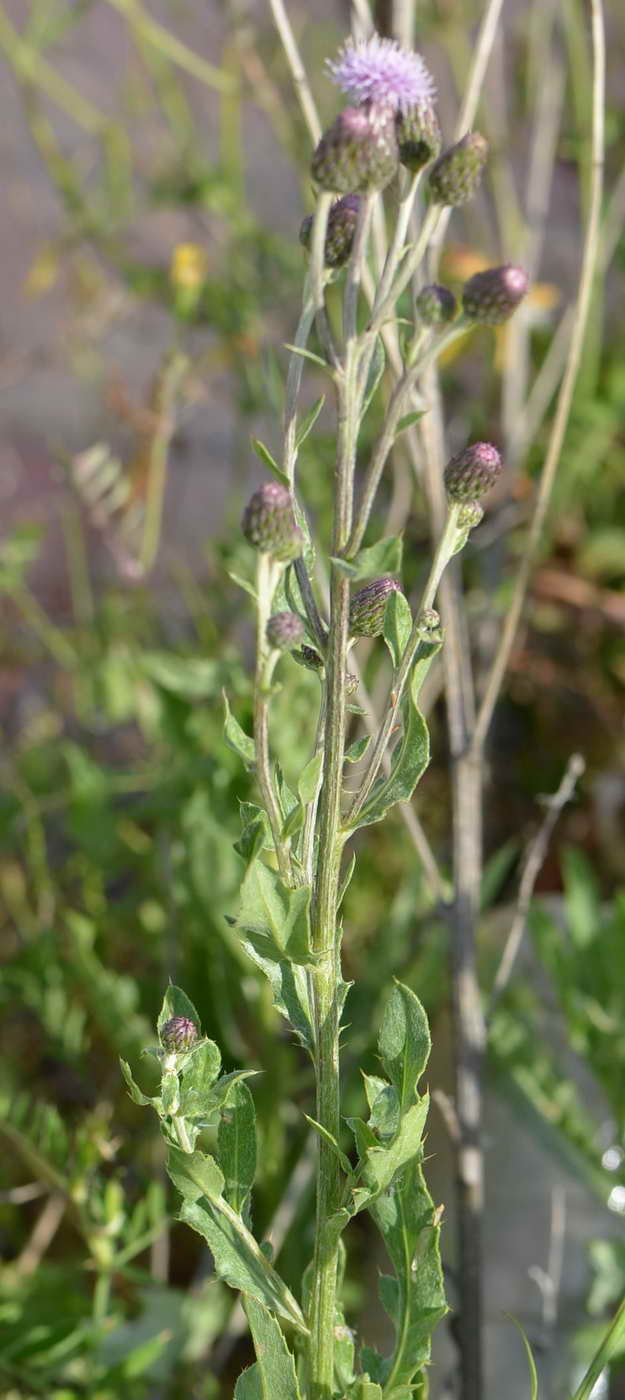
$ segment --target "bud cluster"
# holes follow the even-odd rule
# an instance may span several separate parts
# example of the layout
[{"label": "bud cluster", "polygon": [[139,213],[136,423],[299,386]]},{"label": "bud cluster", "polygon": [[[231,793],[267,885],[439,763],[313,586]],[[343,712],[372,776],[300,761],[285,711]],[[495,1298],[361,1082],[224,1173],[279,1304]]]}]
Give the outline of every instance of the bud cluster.
[{"label": "bud cluster", "polygon": [[293,499],[287,488],[278,482],[267,482],[253,494],[244,511],[241,524],[244,536],[254,548],[282,562],[290,562],[301,555],[303,548],[303,537],[295,520]]},{"label": "bud cluster", "polygon": [[160,1030],[160,1039],[163,1046],[168,1052],[182,1053],[191,1049],[198,1039],[198,1029],[194,1022],[185,1016],[174,1016],[164,1023]]}]

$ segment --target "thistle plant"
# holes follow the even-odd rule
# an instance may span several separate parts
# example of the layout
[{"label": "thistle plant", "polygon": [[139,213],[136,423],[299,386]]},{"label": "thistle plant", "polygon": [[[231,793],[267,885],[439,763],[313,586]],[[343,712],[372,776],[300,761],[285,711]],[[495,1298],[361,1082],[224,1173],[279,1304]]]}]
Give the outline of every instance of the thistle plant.
[{"label": "thistle plant", "polygon": [[[397,981],[388,998],[378,1033],[379,1073],[364,1076],[363,1115],[342,1122],[340,1070],[341,1024],[349,989],[341,972],[342,904],[356,866],[353,838],[361,828],[383,821],[395,806],[409,801],[429,762],[429,734],[419,700],[429,669],[447,644],[436,604],[447,570],[483,517],[482,501],[502,475],[500,450],[491,442],[466,442],[439,468],[436,489],[445,507],[420,597],[408,600],[401,586],[401,538],[376,538],[376,499],[396,439],[409,430],[418,451],[420,420],[428,418],[430,374],[445,347],[474,324],[499,325],[511,317],[529,288],[525,270],[510,264],[478,273],[462,289],[459,310],[453,292],[436,282],[436,239],[449,210],[475,197],[487,162],[488,142],[474,130],[445,146],[436,111],[434,84],[422,58],[376,36],[367,42],[346,43],[328,70],[348,101],[314,146],[310,170],[317,192],[316,209],[299,231],[306,261],[301,316],[290,349],[280,461],[262,452],[274,475],[256,491],[243,512],[242,531],[251,552],[256,631],[253,735],[245,734],[227,706],[227,740],[255,772],[260,802],[243,808],[241,903],[231,922],[248,955],[269,981],[273,1002],[312,1064],[317,1093],[308,1118],[317,1137],[316,1213],[313,1257],[296,1298],[253,1233],[251,1201],[256,1161],[253,1095],[246,1072],[222,1074],[219,1048],[203,1036],[198,1013],[181,989],[168,989],[159,1021],[160,1093],[148,1100],[124,1068],[133,1097],[156,1108],[168,1149],[167,1169],[182,1200],[179,1216],[202,1236],[212,1252],[217,1274],[241,1293],[258,1359],[237,1381],[234,1400],[399,1400],[426,1395],[432,1333],[447,1310],[439,1251],[441,1208],[429,1195],[423,1168],[429,1097],[424,1081],[430,1049],[428,1022],[415,990]],[[383,1239],[395,1276],[381,1280],[381,1299],[394,1327],[394,1344],[388,1357],[357,1340],[345,1323],[340,1289],[351,1221],[367,1211]],[[332,533],[329,541],[313,537],[297,458],[321,405],[299,421],[302,378],[309,360],[326,375],[333,391],[336,431]],[[291,787],[274,760],[270,722],[276,677],[286,682],[292,661],[306,665],[318,678],[318,708],[310,726],[310,758]],[[361,640],[388,651],[390,672],[386,704],[366,743],[350,751],[350,725],[361,716],[356,668]],[[392,239],[377,278],[369,254],[374,207],[392,181],[401,193]],[[376,440],[363,462],[363,423],[373,395],[380,394],[384,346],[391,348],[394,379]],[[360,759],[355,791],[345,778],[347,757]]]}]

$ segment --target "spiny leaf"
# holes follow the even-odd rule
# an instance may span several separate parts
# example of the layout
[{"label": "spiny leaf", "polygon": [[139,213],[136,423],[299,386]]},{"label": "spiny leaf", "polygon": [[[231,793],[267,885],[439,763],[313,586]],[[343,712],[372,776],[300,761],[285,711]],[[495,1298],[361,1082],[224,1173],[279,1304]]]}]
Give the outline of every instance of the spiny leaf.
[{"label": "spiny leaf", "polygon": [[[235,1392],[235,1400],[248,1397],[260,1400],[302,1400],[296,1374],[294,1359],[288,1348],[280,1327],[264,1305],[247,1296],[244,1305],[252,1335],[257,1362],[251,1370],[257,1372],[252,1381],[247,1381],[240,1392],[238,1383]],[[249,1377],[249,1371],[243,1374]]]}]

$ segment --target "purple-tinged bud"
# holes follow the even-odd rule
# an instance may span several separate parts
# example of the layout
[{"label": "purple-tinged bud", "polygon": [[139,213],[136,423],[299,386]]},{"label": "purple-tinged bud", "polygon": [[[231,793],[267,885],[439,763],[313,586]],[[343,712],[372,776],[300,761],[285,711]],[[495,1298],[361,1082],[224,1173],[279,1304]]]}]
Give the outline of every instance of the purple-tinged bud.
[{"label": "purple-tinged bud", "polygon": [[291,651],[300,645],[305,634],[305,627],[298,615],[289,611],[284,611],[275,614],[269,618],[266,631],[267,639],[273,648],[282,651]]},{"label": "purple-tinged bud", "polygon": [[303,548],[303,536],[295,521],[292,496],[286,487],[278,482],[267,482],[253,494],[244,511],[241,524],[244,536],[252,546],[261,552],[269,554],[281,562],[289,562],[301,555]]},{"label": "purple-tinged bud", "polygon": [[495,326],[504,322],[511,316],[525,296],[529,285],[527,276],[522,268],[511,264],[507,264],[476,273],[465,283],[462,295],[463,310],[467,319],[487,325]]},{"label": "purple-tinged bud", "polygon": [[477,527],[481,522],[484,516],[484,510],[478,501],[469,501],[460,508],[458,515],[457,521],[459,529],[469,531]]},{"label": "purple-tinged bud", "polygon": [[453,207],[460,206],[473,196],[479,185],[488,154],[488,143],[479,132],[471,132],[464,136],[460,141],[444,151],[432,167],[429,173],[428,180],[431,197],[434,202]]},{"label": "purple-tinged bud", "polygon": [[183,1053],[191,1049],[198,1039],[198,1030],[194,1022],[188,1018],[181,1016],[176,1016],[164,1023],[160,1030],[160,1039],[163,1046],[169,1052]]},{"label": "purple-tinged bud", "polygon": [[324,669],[324,663],[322,658],[315,649],[304,643],[300,650],[293,653],[293,659],[305,667],[318,673]]},{"label": "purple-tinged bud", "polygon": [[468,446],[450,460],[444,472],[444,480],[448,498],[455,503],[473,502],[490,490],[501,473],[502,465],[500,454],[492,444],[479,442]]},{"label": "purple-tinged bud", "polygon": [[359,683],[359,678],[352,673],[347,672],[345,676],[345,682],[346,694],[350,697],[354,695],[358,689]]},{"label": "purple-tinged bud", "polygon": [[393,591],[400,591],[400,584],[392,577],[382,577],[368,584],[355,594],[351,601],[349,616],[349,627],[351,635],[374,637],[382,634],[383,630],[386,603],[389,596]]},{"label": "purple-tinged bud", "polygon": [[399,154],[393,113],[386,107],[363,106],[358,108],[347,107],[338,115],[333,124],[322,136],[313,155],[311,169],[314,180],[324,190],[348,193],[382,190],[390,182],[398,168]]},{"label": "purple-tinged bud", "polygon": [[450,323],[455,318],[457,311],[457,304],[455,296],[447,287],[437,284],[432,284],[423,287],[416,297],[416,310],[421,320],[426,326],[433,327]]},{"label": "purple-tinged bud", "polygon": [[442,136],[439,122],[431,100],[426,99],[410,109],[398,112],[396,119],[396,125],[399,148],[399,156],[401,164],[414,173],[422,169],[439,155],[442,143]]},{"label": "purple-tinged bud", "polygon": [[[360,195],[349,194],[342,197],[333,204],[329,212],[325,242],[324,259],[325,265],[331,268],[341,267],[349,260],[361,203]],[[305,217],[301,227],[299,237],[301,242],[306,249],[310,249],[313,223],[313,215]]]}]

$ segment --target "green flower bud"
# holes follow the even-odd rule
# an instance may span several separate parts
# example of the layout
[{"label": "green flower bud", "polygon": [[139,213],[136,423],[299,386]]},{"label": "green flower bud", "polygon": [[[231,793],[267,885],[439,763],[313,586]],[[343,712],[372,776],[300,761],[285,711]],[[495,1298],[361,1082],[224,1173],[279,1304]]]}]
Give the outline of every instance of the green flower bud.
[{"label": "green flower bud", "polygon": [[301,555],[303,548],[303,536],[295,521],[292,497],[287,488],[278,482],[267,482],[254,493],[245,509],[241,522],[243,533],[250,544],[261,552],[269,554],[281,562],[289,562]]},{"label": "green flower bud", "polygon": [[289,611],[285,611],[272,615],[268,621],[266,632],[268,641],[273,648],[282,651],[290,651],[299,646],[305,634],[305,628],[298,615]]},{"label": "green flower bud", "polygon": [[428,179],[431,196],[434,202],[453,207],[460,206],[473,196],[479,185],[488,154],[488,143],[479,132],[471,132],[464,136],[460,141],[443,152],[430,170]]},{"label": "green flower bud", "polygon": [[399,155],[393,113],[386,107],[363,106],[345,108],[321,138],[313,155],[311,169],[313,178],[322,189],[346,194],[384,189],[398,169]]},{"label": "green flower bud", "polygon": [[418,294],[415,303],[418,315],[426,326],[433,327],[450,323],[455,318],[457,310],[457,302],[453,294],[447,287],[437,284],[426,285]]},{"label": "green flower bud", "polygon": [[399,156],[401,164],[414,173],[420,170],[437,157],[441,149],[442,139],[440,125],[432,102],[426,99],[408,110],[398,112],[396,118],[396,126],[399,148]]},{"label": "green flower bud", "polygon": [[346,694],[350,697],[354,695],[358,689],[359,683],[359,678],[352,673],[347,672],[345,676],[345,682]]},{"label": "green flower bud", "polygon": [[492,326],[498,325],[508,320],[527,293],[529,283],[526,274],[520,267],[511,264],[507,264],[477,273],[467,281],[463,288],[462,301],[465,316],[473,321]]},{"label": "green flower bud", "polygon": [[444,472],[445,487],[450,500],[457,503],[473,502],[490,490],[501,473],[502,465],[500,454],[492,444],[479,442],[468,446],[450,460]]},{"label": "green flower bud", "polygon": [[440,614],[434,609],[424,609],[419,615],[417,621],[419,634],[423,640],[432,643],[440,641],[442,636]]},{"label": "green flower bud", "polygon": [[[360,195],[350,194],[342,197],[333,204],[329,212],[325,243],[324,260],[326,267],[339,268],[348,261],[350,256],[361,202]],[[301,242],[306,249],[310,249],[313,223],[313,215],[305,217],[301,227],[299,237]]]},{"label": "green flower bud", "polygon": [[386,603],[390,592],[400,591],[400,584],[392,577],[382,577],[366,585],[351,600],[349,616],[349,626],[351,635],[374,637],[382,634]]},{"label": "green flower bud", "polygon": [[194,1022],[184,1016],[177,1016],[170,1019],[161,1027],[160,1034],[161,1043],[166,1050],[171,1052],[182,1053],[191,1049],[198,1039],[198,1030]]},{"label": "green flower bud", "polygon": [[458,527],[468,532],[479,525],[484,516],[484,510],[478,501],[470,501],[462,506],[458,514]]}]

